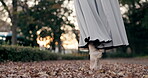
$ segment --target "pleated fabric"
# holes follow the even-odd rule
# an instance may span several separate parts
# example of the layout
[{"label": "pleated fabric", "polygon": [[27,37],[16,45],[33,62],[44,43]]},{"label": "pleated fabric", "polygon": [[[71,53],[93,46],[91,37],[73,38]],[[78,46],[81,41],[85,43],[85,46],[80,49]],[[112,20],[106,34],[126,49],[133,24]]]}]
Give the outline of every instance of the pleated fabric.
[{"label": "pleated fabric", "polygon": [[89,39],[89,41],[94,41],[99,40],[99,42],[97,48],[107,48],[119,46],[125,45],[129,45],[127,38],[127,37],[123,21],[118,0],[74,0],[74,3],[76,11],[77,19],[80,30],[80,34],[79,47],[87,47],[88,41],[86,41],[86,39]]}]

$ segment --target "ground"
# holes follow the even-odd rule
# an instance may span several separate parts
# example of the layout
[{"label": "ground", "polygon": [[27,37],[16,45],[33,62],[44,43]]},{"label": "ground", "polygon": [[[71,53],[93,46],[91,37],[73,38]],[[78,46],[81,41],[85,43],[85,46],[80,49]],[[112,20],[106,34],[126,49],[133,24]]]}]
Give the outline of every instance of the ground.
[{"label": "ground", "polygon": [[101,59],[101,61],[100,61],[103,66],[104,67],[100,70],[93,71],[89,69],[89,60],[72,60],[68,61],[64,60],[58,61],[51,61],[33,62],[10,62],[0,63],[0,78],[148,78],[148,59],[146,58],[144,59]]}]

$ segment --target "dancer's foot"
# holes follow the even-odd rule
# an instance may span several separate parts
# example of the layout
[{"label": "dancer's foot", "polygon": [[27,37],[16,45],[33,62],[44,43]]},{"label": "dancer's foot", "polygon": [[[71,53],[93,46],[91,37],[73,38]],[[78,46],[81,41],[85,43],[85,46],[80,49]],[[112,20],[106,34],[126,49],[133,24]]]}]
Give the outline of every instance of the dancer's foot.
[{"label": "dancer's foot", "polygon": [[100,63],[100,59],[102,56],[102,52],[96,51],[94,52],[90,52],[90,69],[95,70],[102,69],[102,65]]},{"label": "dancer's foot", "polygon": [[93,70],[97,70],[102,68],[102,67],[99,63],[100,58],[102,57],[103,49],[101,50],[99,50],[96,48],[95,47],[91,42],[89,45],[89,49],[90,53],[89,51],[90,57],[90,69]]}]

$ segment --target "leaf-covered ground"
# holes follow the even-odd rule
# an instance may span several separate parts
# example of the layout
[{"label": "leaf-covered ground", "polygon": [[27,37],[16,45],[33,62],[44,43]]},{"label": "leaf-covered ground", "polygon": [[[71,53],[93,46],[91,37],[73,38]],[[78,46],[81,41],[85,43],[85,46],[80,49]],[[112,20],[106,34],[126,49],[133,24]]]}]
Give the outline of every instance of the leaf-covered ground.
[{"label": "leaf-covered ground", "polygon": [[106,60],[101,60],[101,63],[103,66],[102,70],[91,71],[89,68],[89,60],[81,60],[75,61],[77,60],[71,61],[52,61],[34,62],[10,62],[0,63],[0,78],[148,78],[148,59],[104,59]]}]

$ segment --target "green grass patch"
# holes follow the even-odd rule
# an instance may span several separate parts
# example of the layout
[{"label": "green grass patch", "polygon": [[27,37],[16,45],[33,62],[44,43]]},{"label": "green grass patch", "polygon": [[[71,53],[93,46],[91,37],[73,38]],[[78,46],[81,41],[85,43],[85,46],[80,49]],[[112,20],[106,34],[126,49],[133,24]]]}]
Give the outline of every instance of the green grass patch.
[{"label": "green grass patch", "polygon": [[89,56],[87,56],[82,54],[76,53],[78,54],[66,54],[62,55],[62,59],[65,60],[85,60],[89,59]]},{"label": "green grass patch", "polygon": [[148,58],[148,54],[142,54],[138,53],[140,54],[136,53],[132,53],[130,54],[122,52],[105,52],[107,53],[103,54],[103,58],[139,58],[137,57],[142,58]]}]

